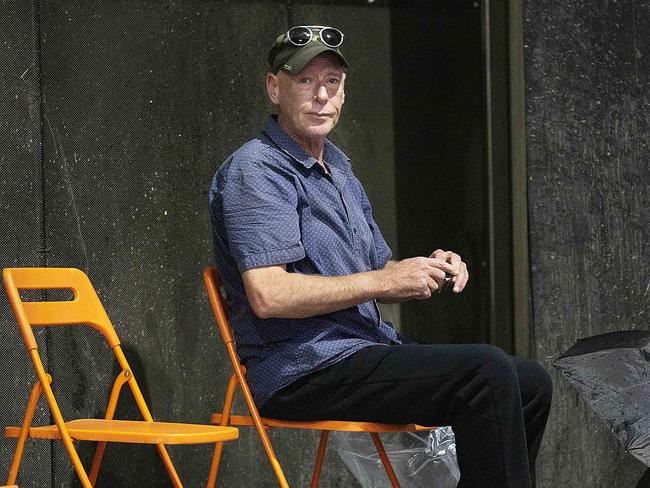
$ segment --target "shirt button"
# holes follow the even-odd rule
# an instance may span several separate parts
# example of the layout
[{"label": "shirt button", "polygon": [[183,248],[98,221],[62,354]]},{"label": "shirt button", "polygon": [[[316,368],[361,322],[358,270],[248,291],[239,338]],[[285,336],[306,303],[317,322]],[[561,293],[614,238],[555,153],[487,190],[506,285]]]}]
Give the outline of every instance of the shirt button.
[{"label": "shirt button", "polygon": [[356,234],[357,234],[357,229],[355,228],[353,228],[353,233]]}]

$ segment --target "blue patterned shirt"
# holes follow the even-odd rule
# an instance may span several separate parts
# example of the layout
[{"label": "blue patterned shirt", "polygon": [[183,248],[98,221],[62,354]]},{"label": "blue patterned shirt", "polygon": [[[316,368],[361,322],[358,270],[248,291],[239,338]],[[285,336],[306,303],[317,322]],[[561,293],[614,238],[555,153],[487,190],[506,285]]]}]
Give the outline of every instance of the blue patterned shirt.
[{"label": "blue patterned shirt", "polygon": [[326,367],[369,345],[400,343],[394,328],[381,319],[377,303],[372,301],[331,313],[302,319],[259,318],[253,312],[245,294],[241,273],[251,268],[285,264],[288,272],[331,276],[346,275],[384,267],[392,254],[372,216],[370,203],[359,181],[352,173],[349,158],[330,141],[326,141],[323,157],[331,174],[326,175],[316,160],[281,129],[273,116],[262,133],[241,147],[220,166],[213,179],[209,196],[216,264],[222,277],[230,312],[229,317],[242,363],[247,367],[247,378],[258,406],[263,404],[273,393],[304,375]]}]

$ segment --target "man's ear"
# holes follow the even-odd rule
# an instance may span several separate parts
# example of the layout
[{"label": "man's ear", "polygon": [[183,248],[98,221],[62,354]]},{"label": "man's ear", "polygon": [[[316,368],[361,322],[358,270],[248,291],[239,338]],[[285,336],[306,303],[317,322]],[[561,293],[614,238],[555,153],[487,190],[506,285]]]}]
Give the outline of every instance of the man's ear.
[{"label": "man's ear", "polygon": [[266,86],[267,94],[271,102],[275,105],[279,105],[279,79],[277,75],[272,73],[268,73],[266,77]]}]

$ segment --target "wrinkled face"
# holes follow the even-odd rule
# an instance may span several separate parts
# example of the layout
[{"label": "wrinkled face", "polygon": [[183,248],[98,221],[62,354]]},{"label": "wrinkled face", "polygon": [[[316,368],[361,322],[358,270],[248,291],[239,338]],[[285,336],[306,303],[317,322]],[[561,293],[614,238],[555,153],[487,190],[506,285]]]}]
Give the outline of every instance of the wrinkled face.
[{"label": "wrinkled face", "polygon": [[338,59],[335,55],[326,53],[315,57],[299,74],[291,75],[281,71],[276,75],[271,73],[267,74],[267,92],[272,102],[278,106],[278,120],[281,127],[290,135],[299,141],[320,140],[326,137],[338,122],[344,101],[344,88],[345,74]]}]

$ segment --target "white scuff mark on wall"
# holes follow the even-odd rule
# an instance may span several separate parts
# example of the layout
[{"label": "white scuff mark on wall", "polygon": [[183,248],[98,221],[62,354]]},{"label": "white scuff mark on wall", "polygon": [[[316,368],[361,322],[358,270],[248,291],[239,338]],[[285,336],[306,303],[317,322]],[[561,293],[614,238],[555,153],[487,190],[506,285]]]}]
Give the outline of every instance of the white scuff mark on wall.
[{"label": "white scuff mark on wall", "polygon": [[[47,125],[55,146],[55,156],[62,162],[61,166],[67,190],[71,203],[75,219],[79,241],[84,255],[84,270],[87,274],[89,270],[89,263],[87,250],[81,227],[81,223],[73,186],[72,185],[68,163],[63,147],[60,135],[57,129],[51,124],[48,116],[44,97],[43,99],[43,118]],[[74,157],[76,163],[77,156],[75,152]]]}]

